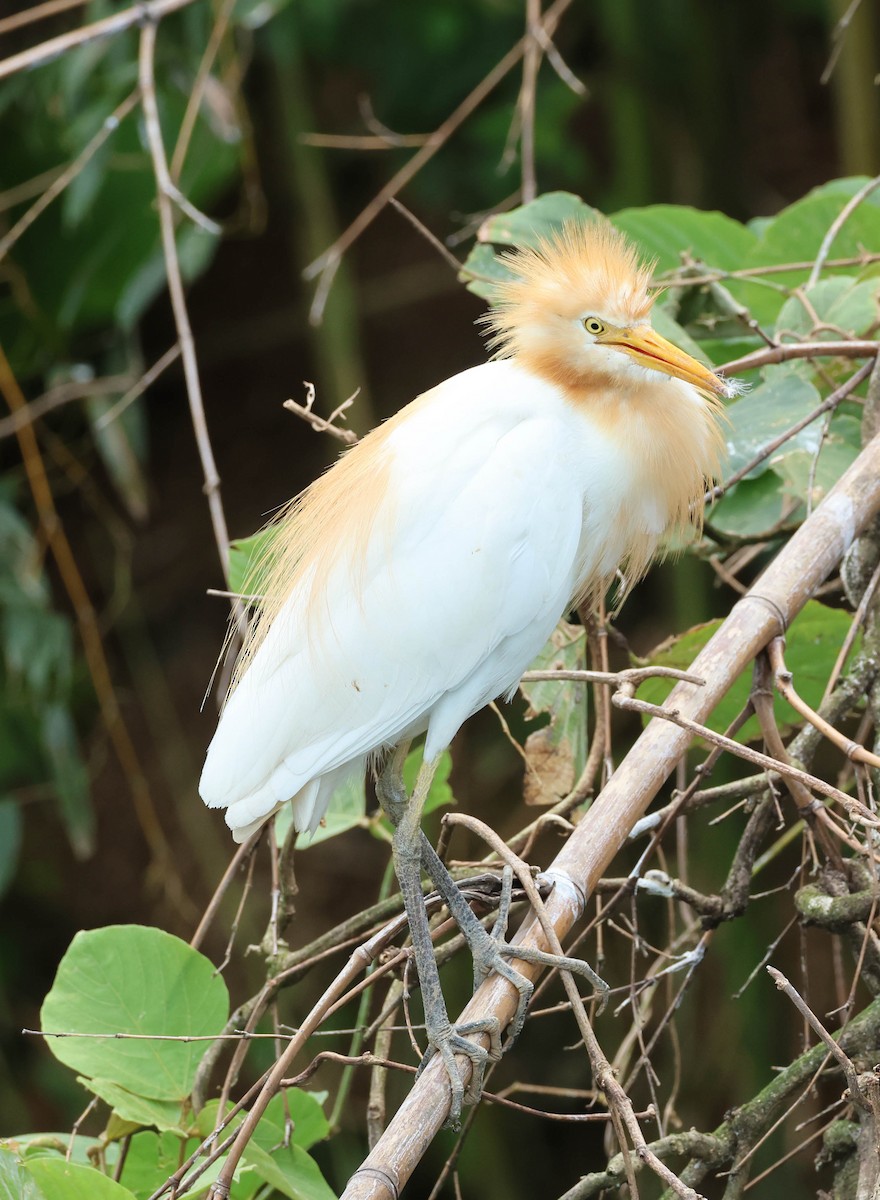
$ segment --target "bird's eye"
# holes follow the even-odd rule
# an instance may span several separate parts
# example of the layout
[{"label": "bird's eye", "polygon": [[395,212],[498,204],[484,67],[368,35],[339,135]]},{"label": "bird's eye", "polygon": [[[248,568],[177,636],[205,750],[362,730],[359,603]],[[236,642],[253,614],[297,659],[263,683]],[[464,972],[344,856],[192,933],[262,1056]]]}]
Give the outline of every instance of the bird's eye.
[{"label": "bird's eye", "polygon": [[586,317],[583,322],[585,330],[592,335],[597,336],[605,332],[605,325],[598,319],[594,317]]}]

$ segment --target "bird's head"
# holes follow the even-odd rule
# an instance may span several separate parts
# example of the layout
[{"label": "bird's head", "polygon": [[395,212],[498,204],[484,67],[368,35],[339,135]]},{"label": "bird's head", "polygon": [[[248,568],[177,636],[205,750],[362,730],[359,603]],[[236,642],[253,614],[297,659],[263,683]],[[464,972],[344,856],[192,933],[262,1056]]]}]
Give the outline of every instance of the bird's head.
[{"label": "bird's head", "polygon": [[494,307],[485,320],[492,334],[490,344],[498,357],[514,356],[528,369],[566,388],[585,388],[607,380],[619,389],[643,384],[660,375],[685,381],[711,400],[732,394],[732,385],[654,331],[649,320],[654,297],[650,292],[652,268],[641,261],[633,245],[607,222],[565,224],[559,234],[533,248],[517,249],[504,257],[514,277],[500,285]]}]

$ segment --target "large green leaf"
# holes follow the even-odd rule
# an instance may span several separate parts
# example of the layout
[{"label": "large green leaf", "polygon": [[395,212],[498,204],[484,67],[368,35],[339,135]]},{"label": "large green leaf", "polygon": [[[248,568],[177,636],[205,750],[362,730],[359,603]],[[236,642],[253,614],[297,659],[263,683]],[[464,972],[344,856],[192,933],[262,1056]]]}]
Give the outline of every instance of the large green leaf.
[{"label": "large green leaf", "polygon": [[180,1100],[165,1100],[133,1093],[110,1081],[96,1077],[89,1078],[79,1077],[79,1082],[107,1103],[119,1119],[137,1126],[154,1127],[161,1131],[172,1131],[184,1135],[182,1106]]},{"label": "large green leaf", "polygon": [[507,247],[534,246],[560,229],[566,221],[582,222],[601,217],[600,213],[577,196],[566,192],[550,192],[542,195],[529,203],[506,212],[489,216],[481,227],[478,236],[479,242],[489,242]]},{"label": "large green leaf", "polygon": [[[827,232],[846,203],[868,181],[864,176],[835,180],[814,189],[804,197],[785,208],[764,226],[750,253],[748,263],[739,265],[762,265],[806,262],[810,266],[798,268],[777,278],[788,286],[795,286],[806,278]],[[861,256],[865,248],[876,250],[880,247],[880,199],[875,191],[849,217],[836,236],[828,254],[831,259]]]},{"label": "large green leaf", "polygon": [[[182,1101],[190,1092],[204,1044],[153,1040],[147,1035],[204,1036],[221,1031],[228,1016],[228,995],[225,983],[208,959],[177,938],[156,928],[127,925],[78,932],[65,955],[40,1013],[43,1031],[104,1035],[108,1037],[71,1037],[46,1039],[50,1049],[60,1060],[83,1075],[103,1079],[134,1094],[162,1100]],[[145,1040],[113,1039],[113,1033],[146,1034]]]},{"label": "large green leaf", "polygon": [[612,223],[635,240],[646,255],[656,259],[659,273],[682,267],[682,254],[686,252],[710,269],[732,270],[742,266],[744,259],[753,249],[757,239],[751,231],[737,221],[719,212],[698,210],[687,206],[655,205],[642,208],[625,209],[611,215]]},{"label": "large green leaf", "polygon": [[757,477],[744,479],[718,500],[706,512],[706,526],[711,532],[730,537],[759,540],[774,533],[788,510],[789,505],[779,478],[773,471],[767,470]]},{"label": "large green leaf", "polygon": [[270,1155],[254,1138],[245,1151],[244,1158],[269,1185],[291,1200],[335,1200],[335,1194],[326,1182],[316,1162],[307,1152],[293,1142],[286,1146],[277,1146]]},{"label": "large green leaf", "polygon": [[[150,1130],[144,1130],[135,1134],[130,1141],[120,1181],[139,1200],[147,1200],[178,1168],[182,1157],[190,1154],[196,1145],[194,1138],[186,1142],[171,1132],[155,1133]],[[196,1200],[207,1193],[226,1161],[224,1155],[210,1166],[186,1194],[188,1200]],[[236,1181],[233,1193],[237,1200],[241,1200],[239,1177],[241,1171],[236,1171]],[[255,1179],[246,1194],[252,1195],[259,1185]]]},{"label": "large green leaf", "polygon": [[[814,708],[818,708],[831,671],[851,623],[851,613],[825,606],[817,601],[809,601],[793,622],[786,636],[785,661],[793,676],[794,687],[805,702]],[[688,670],[696,656],[723,623],[718,620],[695,627],[660,647],[647,658],[652,664]],[[741,674],[704,723],[721,733],[730,725],[747,701],[751,686],[752,673],[750,669]],[[663,679],[648,679],[639,688],[638,697],[653,704],[662,704],[673,686]],[[801,723],[802,718],[783,700],[776,695],[774,703],[777,722],[783,729]],[[756,719],[752,717],[737,737],[747,742],[760,735]]]},{"label": "large green leaf", "polygon": [[17,1155],[7,1148],[0,1146],[0,1200],[44,1200],[44,1196],[37,1182],[22,1164]]},{"label": "large green leaf", "polygon": [[38,1186],[41,1200],[133,1200],[132,1193],[126,1188],[93,1168],[75,1164],[53,1157],[45,1157],[27,1161],[26,1169]]},{"label": "large green leaf", "polygon": [[[727,475],[736,472],[753,459],[758,452],[820,405],[822,399],[815,387],[795,372],[782,367],[767,373],[766,381],[728,406],[726,412],[729,424],[725,431],[728,452]],[[752,472],[752,477],[760,474],[783,456],[798,448],[813,452],[818,449],[821,435],[821,425],[817,420],[787,441],[767,460]]]},{"label": "large green leaf", "polygon": [[[744,268],[753,268],[790,263],[800,265],[795,269],[766,277],[762,286],[755,282],[730,282],[731,291],[743,302],[762,325],[772,329],[786,295],[778,289],[789,289],[804,284],[826,233],[847,201],[867,181],[861,177],[836,180],[817,188],[759,226],[759,235],[749,253],[737,266]],[[830,259],[857,257],[865,250],[880,251],[880,202],[875,192],[849,216],[831,246]]]}]

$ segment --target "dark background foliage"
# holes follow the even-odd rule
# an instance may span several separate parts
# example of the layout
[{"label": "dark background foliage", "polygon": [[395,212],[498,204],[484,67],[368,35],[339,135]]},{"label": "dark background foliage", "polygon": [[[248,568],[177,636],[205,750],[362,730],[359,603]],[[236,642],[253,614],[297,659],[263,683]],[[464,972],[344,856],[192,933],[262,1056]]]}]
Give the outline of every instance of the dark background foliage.
[{"label": "dark background foliage", "polygon": [[[67,1127],[83,1105],[83,1093],[38,1041],[23,1039],[75,930],[115,922],[154,923],[187,939],[230,855],[225,828],[198,800],[195,781],[214,722],[214,700],[199,711],[225,630],[226,604],[205,589],[223,587],[179,366],[175,364],[102,442],[94,423],[113,401],[90,395],[47,418],[40,434],[58,509],[97,613],[116,694],[172,857],[158,870],[99,712],[61,583],[30,529],[27,489],[15,440],[1,443],[0,528],[6,696],[0,734],[0,874],[2,882],[0,1132]],[[361,433],[428,386],[485,357],[474,321],[484,307],[401,215],[386,207],[345,257],[319,327],[308,324],[313,290],[301,274],[411,154],[411,147],[372,152],[307,145],[303,133],[364,134],[366,104],[380,123],[399,133],[429,133],[522,35],[523,6],[510,0],[271,1],[239,5],[236,37],[220,54],[217,90],[208,97],[180,183],[184,194],[227,228],[220,242],[190,225],[182,250],[211,435],[232,537],[247,535],[331,460],[336,448],[283,411],[280,402],[314,380],[323,414],[360,387],[350,424]],[[555,39],[569,67],[589,91],[580,99],[543,63],[538,86],[535,137],[539,190],[571,190],[602,210],[664,202],[719,209],[741,220],[772,214],[824,180],[878,170],[880,121],[873,77],[880,68],[880,37],[873,5],[861,4],[828,84],[822,82],[842,4],[816,0],[706,4],[693,0],[598,0],[572,6]],[[29,399],[84,374],[140,373],[176,340],[163,285],[151,174],[135,114],[63,199],[44,213],[0,267],[0,338]],[[0,188],[5,191],[73,157],[135,83],[136,33],[131,32],[0,84]],[[710,1129],[730,1104],[757,1089],[776,1034],[751,992],[719,1028],[709,1017],[756,964],[766,946],[754,925],[721,930],[717,972],[697,982],[692,1035],[707,1068],[699,1093],[678,1100],[684,1120]],[[504,151],[520,78],[515,69],[405,190],[403,200],[463,258],[472,216],[517,199],[519,163]],[[388,856],[383,844],[357,829],[302,855],[294,940],[299,944],[373,899]],[[489,1110],[461,1162],[465,1179],[481,1176],[480,1194],[557,1194],[543,1172],[558,1153],[563,1181],[584,1165],[583,1134],[542,1125],[542,1164],[512,1144],[510,1119]],[[456,799],[506,833],[521,826],[519,763],[490,714],[481,714],[462,733],[454,749]],[[656,569],[618,622],[636,650],[646,650],[671,631],[725,611],[731,601],[705,567],[690,560]],[[196,4],[162,22],[159,45],[160,102],[169,128],[178,122],[212,20],[207,4]],[[546,1022],[532,1037],[518,1077],[583,1087],[583,1062],[557,1052],[572,1028]],[[324,1154],[327,1174],[337,1184],[357,1160],[360,1132],[354,1119]],[[239,934],[240,945],[262,936],[268,889],[262,877]],[[250,991],[259,983],[259,962],[238,958],[231,984]],[[228,903],[206,949],[221,956],[232,909]],[[0,234],[21,214],[20,204],[0,213]],[[9,52],[34,43],[26,29],[9,39]],[[705,848],[726,862],[723,834]],[[236,100],[233,80],[244,69],[243,101]],[[562,1075],[547,1081],[542,1066],[552,1060]],[[755,1055],[730,1054],[748,1041]]]}]

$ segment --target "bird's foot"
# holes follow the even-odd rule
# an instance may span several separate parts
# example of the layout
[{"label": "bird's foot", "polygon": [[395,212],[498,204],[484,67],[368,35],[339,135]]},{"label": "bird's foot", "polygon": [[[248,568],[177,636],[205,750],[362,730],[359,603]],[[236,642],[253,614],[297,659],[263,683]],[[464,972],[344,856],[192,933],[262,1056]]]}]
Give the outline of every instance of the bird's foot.
[{"label": "bird's foot", "polygon": [[[462,1106],[476,1104],[482,1095],[484,1077],[489,1062],[497,1062],[502,1056],[500,1023],[497,1018],[491,1017],[453,1025],[448,1020],[440,1024],[430,1023],[427,1030],[429,1047],[418,1068],[417,1078],[436,1053],[440,1056],[449,1079],[451,1092],[450,1109],[445,1125],[454,1130],[459,1129]],[[470,1060],[472,1069],[466,1088],[455,1055],[464,1055]],[[488,1048],[473,1039],[473,1035],[485,1035],[489,1040]]]},{"label": "bird's foot", "polygon": [[513,1044],[522,1030],[534,985],[527,977],[513,967],[508,959],[515,958],[579,975],[587,979],[599,994],[601,1007],[610,988],[586,961],[509,943],[505,940],[512,895],[513,875],[509,866],[505,866],[502,875],[498,915],[490,934],[480,926],[473,930],[474,938],[467,937],[473,960],[475,990],[493,971],[512,984],[519,994],[517,1010],[510,1024],[506,1048]]}]

